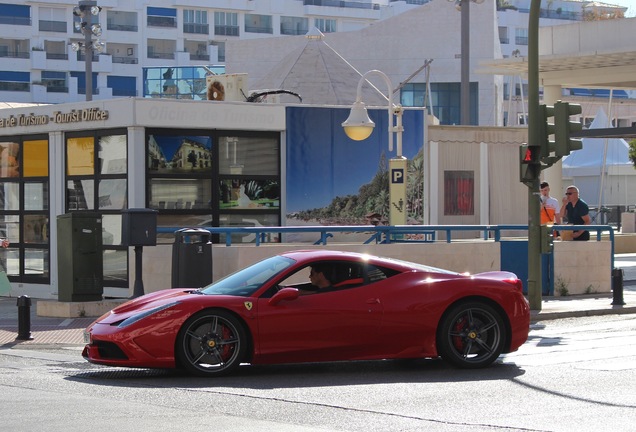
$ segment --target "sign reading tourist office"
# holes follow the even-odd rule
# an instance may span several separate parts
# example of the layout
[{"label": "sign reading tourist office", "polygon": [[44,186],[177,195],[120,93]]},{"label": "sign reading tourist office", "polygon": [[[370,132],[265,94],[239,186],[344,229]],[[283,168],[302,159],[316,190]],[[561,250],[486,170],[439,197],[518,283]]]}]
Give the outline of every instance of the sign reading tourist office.
[{"label": "sign reading tourist office", "polygon": [[22,127],[35,126],[42,126],[51,123],[61,124],[76,123],[94,121],[103,121],[109,119],[109,111],[97,108],[88,108],[84,109],[72,110],[69,112],[56,111],[51,116],[47,115],[37,115],[33,113],[28,114],[12,115],[6,118],[0,117],[0,128]]}]

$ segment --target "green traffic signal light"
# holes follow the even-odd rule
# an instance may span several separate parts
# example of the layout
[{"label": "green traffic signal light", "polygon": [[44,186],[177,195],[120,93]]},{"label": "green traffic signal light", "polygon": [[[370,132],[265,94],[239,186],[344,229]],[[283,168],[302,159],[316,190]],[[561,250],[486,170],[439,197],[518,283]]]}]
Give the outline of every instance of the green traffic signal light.
[{"label": "green traffic signal light", "polygon": [[549,157],[551,153],[555,151],[555,140],[550,140],[550,135],[555,134],[555,123],[550,121],[549,119],[554,116],[554,107],[541,104],[543,105],[539,105],[539,119],[538,126],[539,132],[538,134],[540,142],[537,144],[541,146],[541,160]]},{"label": "green traffic signal light", "polygon": [[567,156],[573,151],[582,149],[582,140],[571,138],[571,132],[576,132],[582,130],[582,123],[575,121],[570,121],[570,116],[582,113],[581,105],[558,101],[554,107],[555,129],[555,153],[557,157]]}]

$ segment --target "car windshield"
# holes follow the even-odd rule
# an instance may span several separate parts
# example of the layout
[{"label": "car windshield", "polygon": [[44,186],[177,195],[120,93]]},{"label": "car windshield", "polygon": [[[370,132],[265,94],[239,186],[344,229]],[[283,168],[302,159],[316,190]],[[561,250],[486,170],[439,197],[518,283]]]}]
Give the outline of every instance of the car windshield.
[{"label": "car windshield", "polygon": [[295,264],[295,261],[289,258],[280,256],[275,256],[259,262],[253,265],[229,275],[210,285],[202,289],[202,294],[215,295],[249,296],[259,289],[262,285],[275,275]]}]

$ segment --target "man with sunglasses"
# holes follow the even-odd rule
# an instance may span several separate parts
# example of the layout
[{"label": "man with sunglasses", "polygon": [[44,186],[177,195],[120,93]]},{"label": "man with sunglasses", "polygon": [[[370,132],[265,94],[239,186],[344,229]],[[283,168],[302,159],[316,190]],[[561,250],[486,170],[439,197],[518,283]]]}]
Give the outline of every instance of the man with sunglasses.
[{"label": "man with sunglasses", "polygon": [[[589,208],[586,202],[579,198],[579,190],[575,185],[567,186],[566,195],[563,199],[563,204],[560,211],[560,216],[562,220],[566,218],[569,224],[578,225],[588,225],[591,223],[591,219],[589,215]],[[589,231],[585,230],[573,231],[573,240],[578,241],[585,241],[589,240]]]}]

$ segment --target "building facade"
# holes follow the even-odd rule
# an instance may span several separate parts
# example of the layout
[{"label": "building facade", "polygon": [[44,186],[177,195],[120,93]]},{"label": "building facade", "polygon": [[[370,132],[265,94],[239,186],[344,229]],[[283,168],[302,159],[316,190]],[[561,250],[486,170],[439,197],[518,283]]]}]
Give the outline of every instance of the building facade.
[{"label": "building facade", "polygon": [[[171,68],[224,65],[228,58],[239,59],[240,68],[231,67],[233,73],[248,73],[252,84],[268,71],[279,54],[274,50],[263,60],[230,53],[227,48],[237,41],[304,35],[314,27],[329,35],[345,34],[331,39],[340,53],[362,72],[374,67],[387,72],[395,83],[401,83],[401,100],[404,106],[425,106],[445,124],[458,124],[460,99],[460,16],[452,2],[424,0],[367,0],[336,2],[328,0],[286,0],[194,2],[130,2],[114,0],[96,1],[101,9],[90,21],[101,26],[101,36],[92,39],[103,42],[103,53],[90,49],[92,98],[98,100],[119,97],[156,97],[157,93],[170,95],[161,88],[151,89],[147,83],[160,82]],[[0,101],[42,103],[63,103],[86,100],[86,49],[73,50],[71,46],[85,42],[80,18],[72,13],[79,3],[70,1],[42,1],[30,2],[1,0],[0,9]],[[470,39],[471,78],[471,124],[490,125],[525,125],[525,82],[522,77],[484,78],[473,72],[478,62],[527,53],[527,27],[530,0],[512,0],[472,5],[471,10]],[[554,0],[543,5],[540,21],[541,26],[557,25],[606,16],[619,16],[626,9],[611,4],[568,0]],[[381,52],[368,58],[359,47],[359,38],[369,26],[403,14],[412,15],[422,4],[426,9],[426,16],[406,27],[398,21],[384,27],[382,40],[374,39],[374,50]],[[591,124],[598,107],[608,102],[608,91],[573,88],[562,95],[586,106],[583,121]],[[635,109],[629,92],[618,90],[611,95],[622,102],[612,116],[616,125],[632,124]],[[420,44],[405,43],[401,28],[409,28],[409,39],[424,41]],[[433,60],[428,73],[421,72],[411,77],[427,60]],[[175,96],[197,98],[196,87]],[[339,38],[351,42],[343,47],[336,42]],[[379,63],[373,57],[386,58],[387,62]],[[443,44],[429,42],[432,35]]]},{"label": "building facade", "polygon": [[[95,99],[142,96],[143,80],[142,68],[216,65],[225,62],[225,45],[228,40],[304,34],[314,26],[325,32],[340,32],[354,30],[415,7],[422,1],[390,2],[386,0],[335,1],[262,0],[172,2],[165,0],[149,1],[98,0],[97,4],[101,9],[97,15],[91,15],[91,23],[100,25],[101,36],[91,38],[104,43],[103,50],[89,49],[88,56],[92,61],[92,92]],[[72,45],[86,42],[81,23],[83,18],[73,15],[78,2],[68,1],[3,1],[0,6],[0,100],[16,102],[59,103],[86,100],[86,49],[73,52]]]}]

